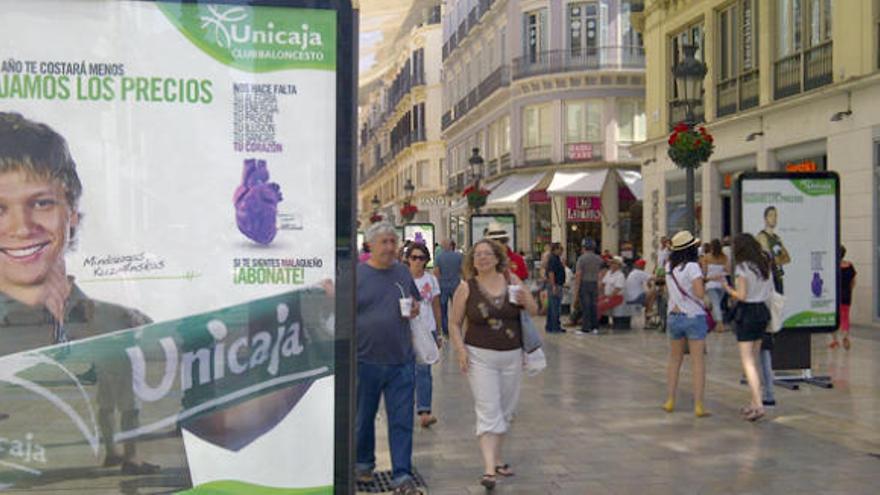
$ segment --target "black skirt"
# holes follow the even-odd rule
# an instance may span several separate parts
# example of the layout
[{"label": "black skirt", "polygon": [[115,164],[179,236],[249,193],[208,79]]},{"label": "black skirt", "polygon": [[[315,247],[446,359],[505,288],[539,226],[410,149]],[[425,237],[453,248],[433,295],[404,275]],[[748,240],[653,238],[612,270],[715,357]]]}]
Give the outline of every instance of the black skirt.
[{"label": "black skirt", "polygon": [[735,321],[737,341],[743,342],[762,340],[764,334],[766,330],[767,325],[771,318],[770,312],[765,303],[761,302],[757,303],[749,303],[739,302],[737,305]]}]

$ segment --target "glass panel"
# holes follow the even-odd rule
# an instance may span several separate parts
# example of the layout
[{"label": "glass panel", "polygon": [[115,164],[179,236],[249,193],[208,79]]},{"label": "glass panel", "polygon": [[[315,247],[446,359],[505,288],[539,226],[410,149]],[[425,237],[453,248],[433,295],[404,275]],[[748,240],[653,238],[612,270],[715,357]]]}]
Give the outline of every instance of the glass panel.
[{"label": "glass panel", "polygon": [[584,106],[583,102],[570,102],[565,104],[566,138],[566,142],[571,143],[584,142],[586,138],[586,119],[584,115]]},{"label": "glass panel", "polygon": [[603,131],[603,100],[591,100],[587,102],[587,135],[586,137],[588,142],[598,142],[602,141]]},{"label": "glass panel", "polygon": [[720,29],[720,62],[719,66],[720,70],[720,78],[723,80],[730,77],[730,65],[729,60],[731,48],[729,27],[730,15],[730,9],[720,13],[719,19]]},{"label": "glass panel", "polygon": [[525,107],[523,113],[523,139],[525,147],[530,147],[538,145],[539,134],[538,111],[538,107]]},{"label": "glass panel", "polygon": [[542,106],[539,110],[539,114],[540,118],[539,123],[539,131],[540,145],[550,145],[552,141],[552,119],[550,106]]},{"label": "glass panel", "polygon": [[821,12],[820,8],[821,0],[811,0],[809,17],[808,21],[810,30],[810,46],[815,46],[821,43],[822,39],[821,28]]},{"label": "glass panel", "polygon": [[791,4],[792,0],[777,0],[777,18],[778,22],[777,31],[778,35],[777,44],[777,52],[778,58],[782,58],[791,53],[791,34],[792,30],[791,19]]},{"label": "glass panel", "polygon": [[618,114],[619,140],[628,142],[633,140],[634,128],[633,130],[634,114],[634,110],[633,101],[629,100],[620,100],[618,103]]}]

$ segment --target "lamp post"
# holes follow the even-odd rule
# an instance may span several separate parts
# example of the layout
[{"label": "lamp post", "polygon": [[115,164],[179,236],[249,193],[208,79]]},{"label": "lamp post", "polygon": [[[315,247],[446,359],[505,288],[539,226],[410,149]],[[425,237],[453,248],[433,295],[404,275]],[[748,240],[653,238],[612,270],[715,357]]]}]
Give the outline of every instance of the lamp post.
[{"label": "lamp post", "polygon": [[415,188],[410,178],[407,178],[404,186],[403,187],[405,193],[405,197],[403,205],[401,209],[401,219],[403,224],[410,222],[414,216],[414,213],[410,214],[407,210],[412,207],[412,201]]},{"label": "lamp post", "polygon": [[[474,181],[474,187],[476,191],[480,191],[480,181],[482,177],[482,167],[484,163],[484,159],[479,155],[479,148],[476,147],[472,149],[472,155],[469,159],[469,162],[471,175]],[[479,214],[479,208],[474,208],[475,212]]]},{"label": "lamp post", "polygon": [[[703,85],[703,80],[708,70],[706,64],[696,59],[695,54],[697,48],[696,44],[687,44],[682,46],[684,57],[672,70],[680,100],[684,103],[686,111],[685,119],[682,123],[686,125],[689,132],[697,124],[694,112],[695,107],[702,103]],[[695,195],[694,170],[700,166],[700,161],[690,160],[676,163],[686,170],[686,222],[687,228],[691,233],[695,233]]]}]

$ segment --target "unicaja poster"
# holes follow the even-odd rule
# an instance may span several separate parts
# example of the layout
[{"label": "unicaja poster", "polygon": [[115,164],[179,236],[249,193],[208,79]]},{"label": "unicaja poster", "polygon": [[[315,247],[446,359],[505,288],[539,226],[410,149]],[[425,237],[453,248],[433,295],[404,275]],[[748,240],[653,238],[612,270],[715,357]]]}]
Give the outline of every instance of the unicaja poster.
[{"label": "unicaja poster", "polygon": [[784,318],[784,329],[832,329],[837,327],[838,285],[838,178],[832,173],[808,174],[771,174],[751,173],[743,175],[740,183],[742,231],[753,235],[766,251],[772,255],[785,297]]},{"label": "unicaja poster", "polygon": [[334,493],[334,309],[337,137],[337,10],[179,2],[34,0],[7,4],[0,22],[0,263],[0,434],[4,451],[0,461],[0,488],[120,493],[128,486],[161,486],[164,491],[244,493]]}]

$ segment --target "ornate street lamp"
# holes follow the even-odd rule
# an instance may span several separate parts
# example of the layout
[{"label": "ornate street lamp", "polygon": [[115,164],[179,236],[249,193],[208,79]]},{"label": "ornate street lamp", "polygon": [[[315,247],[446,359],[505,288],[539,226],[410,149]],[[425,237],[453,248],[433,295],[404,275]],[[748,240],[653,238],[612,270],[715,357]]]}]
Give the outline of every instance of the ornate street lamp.
[{"label": "ornate street lamp", "polygon": [[702,127],[696,130],[695,108],[702,105],[703,81],[708,71],[706,64],[694,57],[698,46],[694,45],[683,45],[684,59],[672,69],[678,95],[686,110],[685,120],[677,125],[670,136],[668,154],[675,164],[686,171],[686,226],[690,232],[695,233],[695,195],[694,170],[709,159],[714,148],[712,136]]},{"label": "ornate street lamp", "polygon": [[376,223],[382,221],[383,219],[382,215],[379,214],[379,209],[381,202],[377,194],[374,194],[373,199],[372,197],[371,203],[373,210],[370,220],[371,223]]},{"label": "ornate street lamp", "polygon": [[415,187],[412,183],[411,179],[408,178],[403,188],[406,195],[404,202],[400,210],[400,216],[404,223],[411,222],[418,210],[418,209],[412,202]]},{"label": "ornate street lamp", "polygon": [[470,173],[474,183],[463,191],[463,195],[467,198],[468,204],[476,213],[479,213],[479,209],[485,205],[489,192],[480,186],[480,181],[482,177],[482,169],[484,162],[483,158],[479,155],[479,148],[472,148],[472,155],[469,159],[470,169]]}]

